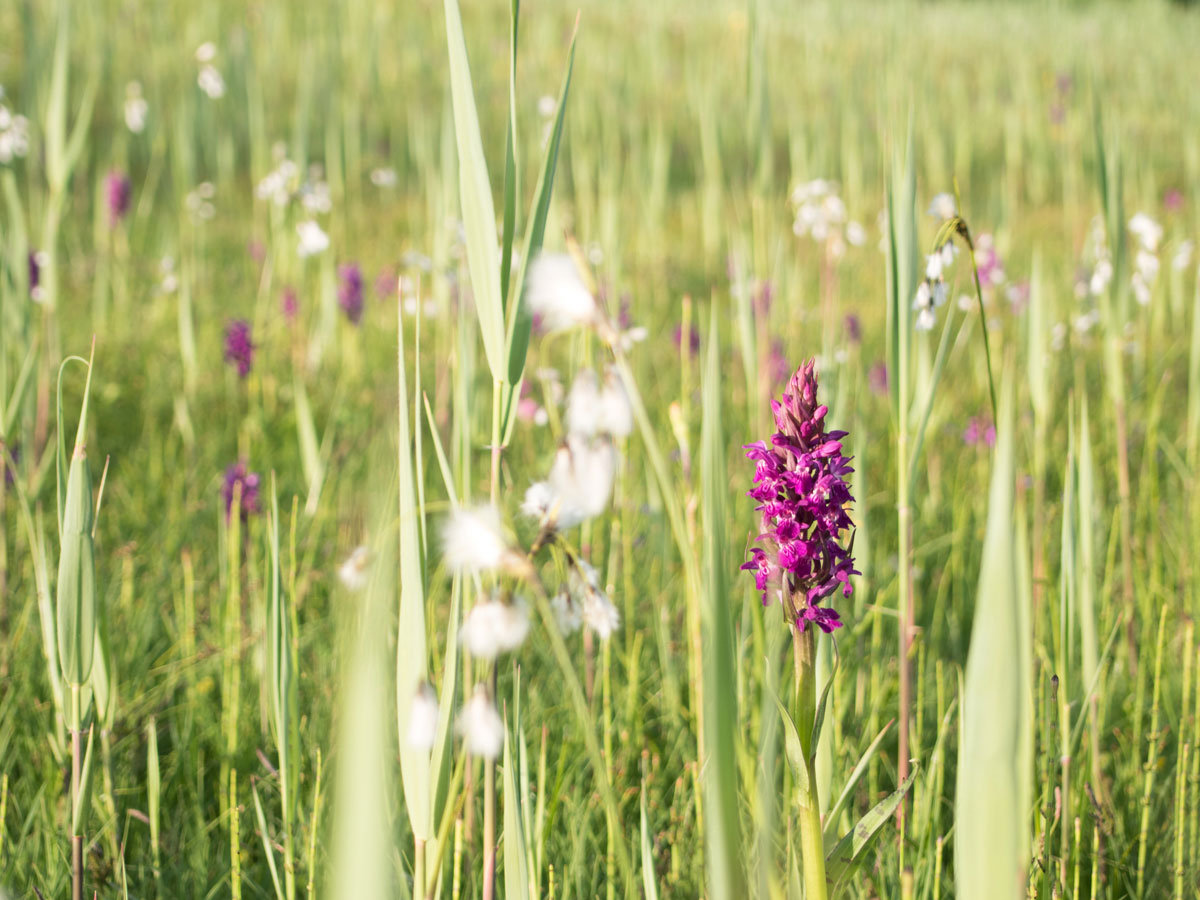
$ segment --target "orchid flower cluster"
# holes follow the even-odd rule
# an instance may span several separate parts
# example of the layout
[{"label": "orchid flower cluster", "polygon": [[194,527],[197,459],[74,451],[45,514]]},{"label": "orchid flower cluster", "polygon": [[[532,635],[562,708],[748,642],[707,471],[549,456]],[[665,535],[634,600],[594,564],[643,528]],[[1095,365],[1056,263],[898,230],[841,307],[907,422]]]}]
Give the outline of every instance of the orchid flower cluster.
[{"label": "orchid flower cluster", "polygon": [[[485,589],[480,579],[480,598],[465,616],[458,639],[473,658],[489,661],[520,649],[531,631],[530,608],[524,590],[547,596],[533,559],[544,546],[556,548],[567,576],[548,602],[560,632],[566,637],[585,627],[603,641],[611,636],[621,620],[599,573],[561,538],[564,532],[598,515],[608,507],[618,462],[617,442],[632,433],[634,413],[619,374],[612,367],[600,372],[586,367],[577,374],[567,397],[563,416],[567,434],[557,449],[547,477],[528,487],[519,511],[537,524],[537,536],[527,551],[510,538],[496,505],[455,508],[442,528],[443,561],[450,573],[478,578],[488,576],[492,586]],[[578,327],[589,328],[611,344],[635,338],[611,324],[570,255],[542,254],[530,266],[524,298],[539,333],[550,334]],[[505,727],[486,688],[480,685],[459,713],[457,727],[468,753],[494,759],[502,750]],[[430,717],[431,689],[425,687],[428,702],[415,698],[409,737],[420,747],[432,730],[422,728],[416,717]]]},{"label": "orchid flower cluster", "polygon": [[853,471],[842,451],[843,431],[826,431],[824,420],[828,407],[818,404],[815,362],[811,360],[796,370],[784,391],[782,401],[771,401],[777,429],[769,440],[746,445],[746,456],[756,462],[755,485],[747,494],[760,503],[761,532],[756,540],[762,545],[751,548],[751,559],[740,568],[754,572],[756,586],[766,607],[775,595],[779,598],[788,620],[801,632],[811,623],[828,634],[843,624],[837,610],[822,605],[840,590],[843,597],[852,594],[851,576],[861,574],[854,568],[853,541],[844,546],[841,535],[854,527],[846,508],[853,500],[846,478]]}]

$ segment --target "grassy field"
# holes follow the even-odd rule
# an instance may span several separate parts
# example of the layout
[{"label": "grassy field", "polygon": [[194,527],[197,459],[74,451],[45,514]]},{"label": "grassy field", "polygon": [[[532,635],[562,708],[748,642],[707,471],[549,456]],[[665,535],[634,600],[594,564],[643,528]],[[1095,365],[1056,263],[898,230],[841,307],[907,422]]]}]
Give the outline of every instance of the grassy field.
[{"label": "grassy field", "polygon": [[[1192,898],[1200,896],[1200,572],[1200,255],[1200,95],[1195,86],[1198,11],[1169,3],[584,2],[448,0],[138,4],[0,3],[0,747],[0,897],[377,898]],[[831,573],[778,576],[790,516],[825,564],[846,553],[849,596]],[[793,485],[762,522],[748,445],[761,439]],[[841,614],[832,633],[788,620],[821,607]],[[819,401],[788,379],[814,358]],[[766,597],[740,565],[765,550]],[[837,524],[844,475],[853,528]]]}]

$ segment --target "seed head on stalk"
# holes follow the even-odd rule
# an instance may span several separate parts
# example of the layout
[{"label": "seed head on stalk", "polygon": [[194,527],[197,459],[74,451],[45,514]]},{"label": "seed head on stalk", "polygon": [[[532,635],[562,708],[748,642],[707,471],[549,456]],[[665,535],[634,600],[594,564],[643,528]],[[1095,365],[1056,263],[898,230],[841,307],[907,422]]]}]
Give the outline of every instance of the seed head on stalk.
[{"label": "seed head on stalk", "polygon": [[760,502],[761,530],[749,561],[741,568],[754,571],[756,584],[767,606],[773,592],[778,591],[788,617],[801,632],[811,623],[828,633],[843,625],[836,610],[820,605],[840,588],[844,597],[853,592],[849,577],[856,574],[851,545],[842,544],[842,533],[854,527],[845,507],[853,500],[845,477],[853,471],[843,453],[841,440],[847,432],[825,430],[826,406],[818,405],[815,361],[810,361],[796,370],[784,391],[782,401],[771,401],[777,429],[769,440],[746,445],[747,457],[756,461],[755,486],[747,494]]}]

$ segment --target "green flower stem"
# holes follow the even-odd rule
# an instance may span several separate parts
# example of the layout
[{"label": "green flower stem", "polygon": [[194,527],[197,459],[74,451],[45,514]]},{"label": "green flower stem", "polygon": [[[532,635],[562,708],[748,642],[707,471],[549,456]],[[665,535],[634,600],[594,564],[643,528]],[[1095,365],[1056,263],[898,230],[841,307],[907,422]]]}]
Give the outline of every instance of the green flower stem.
[{"label": "green flower stem", "polygon": [[816,659],[814,626],[801,631],[793,625],[794,679],[795,692],[794,721],[800,737],[805,767],[805,781],[800,798],[800,829],[801,851],[806,900],[827,900],[828,895],[825,868],[824,846],[817,778],[815,770],[815,748],[811,746],[813,729],[816,716]]}]

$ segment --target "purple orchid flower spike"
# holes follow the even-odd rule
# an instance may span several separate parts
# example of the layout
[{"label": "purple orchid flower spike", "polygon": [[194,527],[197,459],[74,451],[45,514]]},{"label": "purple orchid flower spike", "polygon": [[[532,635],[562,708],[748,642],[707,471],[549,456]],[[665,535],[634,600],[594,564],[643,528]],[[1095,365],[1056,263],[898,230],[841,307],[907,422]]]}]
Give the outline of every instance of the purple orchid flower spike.
[{"label": "purple orchid flower spike", "polygon": [[797,368],[784,391],[782,401],[771,401],[777,429],[768,441],[746,445],[747,457],[756,461],[755,485],[747,495],[760,502],[761,530],[749,561],[740,568],[754,572],[756,585],[766,606],[777,594],[790,621],[802,632],[811,624],[828,633],[843,625],[838,612],[824,604],[840,591],[842,597],[852,594],[851,576],[860,574],[854,567],[853,540],[844,546],[841,535],[855,528],[846,509],[853,500],[846,478],[853,470],[842,450],[843,431],[826,431],[824,421],[828,409],[818,403],[814,360]]}]

